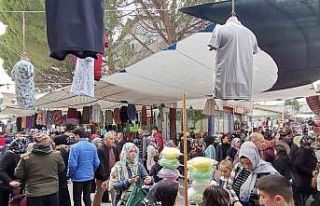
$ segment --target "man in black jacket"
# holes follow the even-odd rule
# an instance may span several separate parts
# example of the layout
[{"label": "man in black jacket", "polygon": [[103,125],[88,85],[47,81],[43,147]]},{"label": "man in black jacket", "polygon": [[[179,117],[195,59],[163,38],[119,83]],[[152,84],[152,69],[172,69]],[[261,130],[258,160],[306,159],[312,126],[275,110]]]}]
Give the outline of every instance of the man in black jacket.
[{"label": "man in black jacket", "polygon": [[98,148],[98,153],[100,160],[100,165],[96,173],[96,181],[97,191],[94,197],[93,206],[101,206],[101,204],[103,196],[107,196],[108,198],[108,192],[106,192],[106,190],[108,186],[108,181],[110,174],[112,168],[117,161],[119,161],[119,154],[117,149],[115,145],[114,147],[114,142],[115,138],[113,133],[111,132],[107,132],[104,136],[104,140],[102,146]]},{"label": "man in black jacket", "polygon": [[311,186],[311,180],[313,176],[313,172],[315,169],[317,165],[317,159],[313,150],[310,146],[310,142],[308,142],[307,138],[303,137],[300,142],[300,147],[293,158],[292,159],[294,177],[293,178],[293,187],[294,191],[295,203],[300,206],[305,205],[306,205],[306,201],[311,194],[312,191]]}]

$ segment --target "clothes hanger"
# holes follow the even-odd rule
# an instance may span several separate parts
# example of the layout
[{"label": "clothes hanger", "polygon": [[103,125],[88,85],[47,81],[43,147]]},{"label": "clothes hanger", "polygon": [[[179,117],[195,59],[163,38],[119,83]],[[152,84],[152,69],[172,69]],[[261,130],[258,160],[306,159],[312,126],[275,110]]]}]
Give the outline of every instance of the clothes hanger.
[{"label": "clothes hanger", "polygon": [[21,56],[21,60],[24,60],[30,62],[30,60],[29,56],[27,52],[23,52]]},{"label": "clothes hanger", "polygon": [[237,15],[236,16],[235,5],[235,0],[232,0],[232,7],[231,16],[236,17]]}]

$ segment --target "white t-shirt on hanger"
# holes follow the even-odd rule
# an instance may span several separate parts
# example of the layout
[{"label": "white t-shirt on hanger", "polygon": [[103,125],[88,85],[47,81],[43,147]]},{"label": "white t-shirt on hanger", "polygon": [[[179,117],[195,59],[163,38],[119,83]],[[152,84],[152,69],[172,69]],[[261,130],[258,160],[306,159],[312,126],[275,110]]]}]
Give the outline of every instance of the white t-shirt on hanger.
[{"label": "white t-shirt on hanger", "polygon": [[258,52],[258,47],[257,40],[252,31],[242,25],[240,21],[238,21],[237,17],[230,17],[227,21],[225,25],[217,25],[213,32],[212,37],[209,43],[209,46],[216,50],[216,77],[214,93],[216,98],[227,100],[231,99],[246,100],[250,100],[252,95],[253,55]]}]

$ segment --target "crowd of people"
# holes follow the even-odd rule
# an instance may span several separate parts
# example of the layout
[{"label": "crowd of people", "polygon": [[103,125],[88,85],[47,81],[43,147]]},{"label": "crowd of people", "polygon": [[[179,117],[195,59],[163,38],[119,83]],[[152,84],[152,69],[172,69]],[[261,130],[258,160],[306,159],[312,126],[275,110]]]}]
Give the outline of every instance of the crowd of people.
[{"label": "crowd of people", "polygon": [[[155,126],[150,133],[144,128],[140,128],[136,135],[119,133],[113,130],[101,134],[88,134],[81,128],[50,136],[41,133],[37,133],[29,137],[18,135],[14,138],[0,137],[3,141],[0,163],[0,206],[7,206],[12,196],[25,193],[28,205],[45,206],[69,206],[73,205],[100,206],[104,201],[116,206],[126,205],[153,206],[151,205],[173,206],[182,205],[181,190],[180,180],[168,180],[158,176],[162,167],[158,162],[164,147],[173,147],[180,148],[183,154],[183,141],[165,140]],[[213,173],[211,182],[204,186],[203,199],[200,205],[207,206],[256,206],[260,205],[269,206],[309,206],[320,205],[320,187],[318,175],[319,171],[317,154],[320,149],[320,137],[300,135],[287,123],[280,131],[258,130],[250,134],[233,133],[223,134],[219,137],[209,136],[202,132],[196,135],[191,132],[188,136],[188,159],[201,156],[216,160],[217,164]],[[72,196],[70,195],[68,185],[72,182]],[[180,173],[185,175],[181,166]],[[183,157],[179,161],[183,165]],[[93,200],[90,198],[93,192]]]}]

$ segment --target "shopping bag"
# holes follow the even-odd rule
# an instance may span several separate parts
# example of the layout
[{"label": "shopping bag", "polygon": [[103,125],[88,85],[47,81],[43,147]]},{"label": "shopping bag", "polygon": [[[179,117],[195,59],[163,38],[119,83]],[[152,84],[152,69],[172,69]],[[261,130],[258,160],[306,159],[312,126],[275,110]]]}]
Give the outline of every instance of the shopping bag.
[{"label": "shopping bag", "polygon": [[126,206],[138,206],[141,201],[147,196],[148,192],[149,192],[147,188],[142,188],[142,185],[140,184],[135,184],[129,197],[126,203]]},{"label": "shopping bag", "polygon": [[9,206],[27,206],[27,198],[25,194],[20,194],[18,195],[14,195],[9,202]]}]

